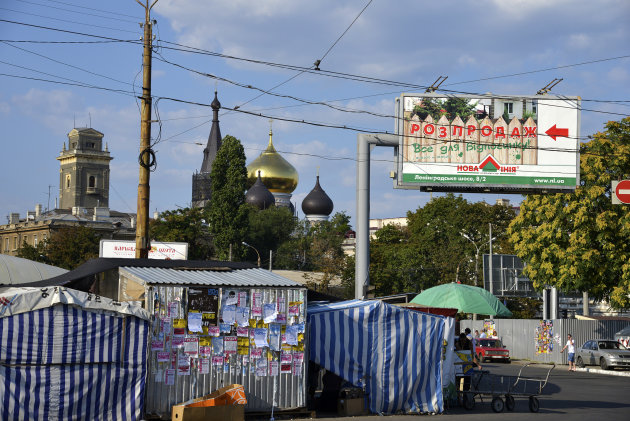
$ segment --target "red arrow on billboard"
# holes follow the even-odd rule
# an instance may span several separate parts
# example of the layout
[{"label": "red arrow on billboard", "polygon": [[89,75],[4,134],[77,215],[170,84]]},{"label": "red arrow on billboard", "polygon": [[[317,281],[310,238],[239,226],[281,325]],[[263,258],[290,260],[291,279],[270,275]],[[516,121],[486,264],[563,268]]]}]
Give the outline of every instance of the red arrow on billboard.
[{"label": "red arrow on billboard", "polygon": [[554,126],[553,126],[545,132],[547,135],[554,139],[554,141],[557,140],[556,137],[568,137],[569,133],[569,129],[567,128],[557,128],[555,123]]}]

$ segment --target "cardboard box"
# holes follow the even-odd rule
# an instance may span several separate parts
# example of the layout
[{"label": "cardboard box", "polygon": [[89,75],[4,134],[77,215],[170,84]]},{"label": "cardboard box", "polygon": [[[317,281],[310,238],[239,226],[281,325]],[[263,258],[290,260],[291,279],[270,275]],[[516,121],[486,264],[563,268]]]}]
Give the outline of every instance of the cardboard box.
[{"label": "cardboard box", "polygon": [[202,397],[190,400],[179,404],[172,407],[172,420],[175,421],[244,421],[244,407],[247,402],[242,385],[233,384],[224,387]]},{"label": "cardboard box", "polygon": [[363,397],[359,398],[340,398],[338,404],[338,414],[341,416],[356,416],[368,414],[365,408],[365,402]]},{"label": "cardboard box", "polygon": [[244,405],[231,405],[200,407],[187,407],[183,404],[172,406],[172,421],[244,421]]}]

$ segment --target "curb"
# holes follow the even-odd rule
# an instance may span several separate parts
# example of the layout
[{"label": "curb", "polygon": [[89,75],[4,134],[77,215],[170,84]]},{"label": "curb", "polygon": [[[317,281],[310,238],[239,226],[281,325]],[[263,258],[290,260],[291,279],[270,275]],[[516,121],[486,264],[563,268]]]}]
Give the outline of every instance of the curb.
[{"label": "curb", "polygon": [[630,377],[630,371],[623,371],[605,370],[593,368],[582,368],[576,367],[576,371],[580,372],[593,373],[606,375],[617,376],[626,377]]}]

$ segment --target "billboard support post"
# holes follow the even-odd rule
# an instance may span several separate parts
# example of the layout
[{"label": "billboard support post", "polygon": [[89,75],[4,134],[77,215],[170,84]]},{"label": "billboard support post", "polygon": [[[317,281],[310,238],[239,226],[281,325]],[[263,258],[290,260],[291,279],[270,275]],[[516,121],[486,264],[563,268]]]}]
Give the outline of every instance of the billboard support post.
[{"label": "billboard support post", "polygon": [[356,213],[357,217],[356,228],[355,276],[355,299],[363,299],[367,294],[367,287],[369,284],[369,240],[370,196],[370,154],[372,149],[376,146],[384,146],[397,148],[399,143],[399,136],[390,134],[364,134],[360,133],[357,139],[357,170],[356,193]]}]

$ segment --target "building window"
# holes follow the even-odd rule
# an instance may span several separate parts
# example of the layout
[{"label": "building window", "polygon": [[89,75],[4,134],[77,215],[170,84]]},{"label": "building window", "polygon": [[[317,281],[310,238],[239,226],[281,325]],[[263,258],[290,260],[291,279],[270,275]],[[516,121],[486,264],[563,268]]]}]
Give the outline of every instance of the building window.
[{"label": "building window", "polygon": [[13,250],[17,250],[18,246],[18,238],[16,235],[14,238],[13,246]]},{"label": "building window", "polygon": [[5,238],[5,252],[8,252],[9,250],[9,240],[10,242],[9,238]]},{"label": "building window", "polygon": [[532,104],[532,112],[535,114],[537,114],[537,101],[533,101]]},{"label": "building window", "polygon": [[89,178],[88,185],[89,188],[94,188],[95,186],[95,178],[94,176],[90,176]]},{"label": "building window", "polygon": [[37,247],[38,243],[38,236],[36,235],[34,235],[33,240],[33,246],[36,247]]},{"label": "building window", "polygon": [[71,179],[70,175],[67,175],[66,178],[66,188],[70,188],[71,180]]},{"label": "building window", "polygon": [[86,145],[86,146],[90,148],[94,148],[95,147],[95,143],[91,142],[87,142]]},{"label": "building window", "polygon": [[504,103],[504,113],[506,113],[509,115],[513,114],[513,103],[509,102],[511,103]]}]

